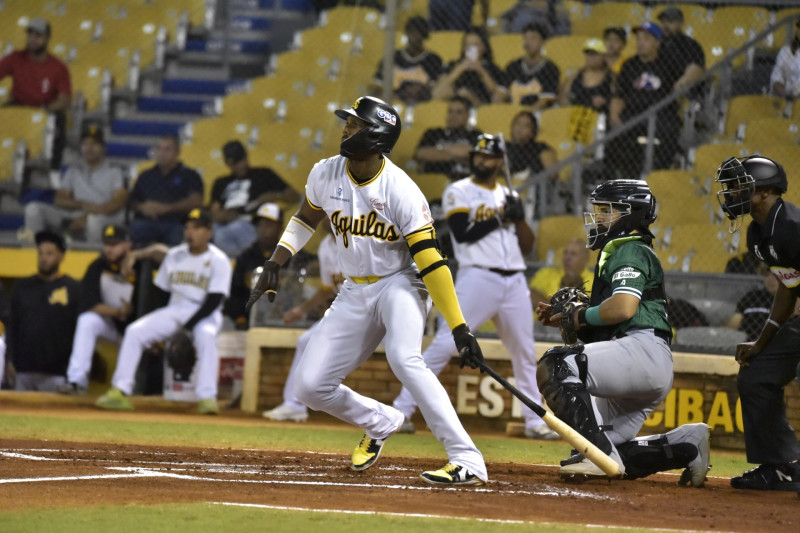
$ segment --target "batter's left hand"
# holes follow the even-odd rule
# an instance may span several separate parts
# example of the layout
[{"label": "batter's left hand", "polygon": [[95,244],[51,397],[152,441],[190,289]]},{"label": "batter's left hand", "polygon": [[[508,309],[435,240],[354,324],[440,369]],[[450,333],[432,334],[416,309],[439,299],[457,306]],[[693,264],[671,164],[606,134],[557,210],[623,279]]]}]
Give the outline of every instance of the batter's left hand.
[{"label": "batter's left hand", "polygon": [[277,293],[278,281],[278,274],[280,267],[276,262],[268,260],[264,263],[262,272],[257,282],[255,287],[251,290],[249,298],[244,310],[248,313],[252,307],[262,295],[266,292],[268,296],[269,301],[273,302]]}]

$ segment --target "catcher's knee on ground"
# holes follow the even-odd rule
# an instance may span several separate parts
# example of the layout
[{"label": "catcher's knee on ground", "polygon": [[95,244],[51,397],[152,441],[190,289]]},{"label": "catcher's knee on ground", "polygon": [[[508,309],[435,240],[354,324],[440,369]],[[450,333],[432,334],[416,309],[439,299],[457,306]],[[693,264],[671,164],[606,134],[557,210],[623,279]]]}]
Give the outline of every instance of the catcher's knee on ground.
[{"label": "catcher's knee on ground", "polygon": [[625,467],[625,479],[636,479],[646,477],[655,473],[670,470],[683,468],[696,458],[699,452],[697,447],[689,443],[670,444],[665,436],[651,440],[632,440],[616,446]]},{"label": "catcher's knee on ground", "polygon": [[[541,394],[555,415],[590,441],[606,454],[612,454],[613,447],[607,436],[602,432],[595,414],[589,393],[586,388],[585,382],[587,369],[587,363],[583,345],[566,345],[549,349],[538,363],[537,380]],[[574,356],[580,375],[575,375],[564,359],[569,356]]]}]

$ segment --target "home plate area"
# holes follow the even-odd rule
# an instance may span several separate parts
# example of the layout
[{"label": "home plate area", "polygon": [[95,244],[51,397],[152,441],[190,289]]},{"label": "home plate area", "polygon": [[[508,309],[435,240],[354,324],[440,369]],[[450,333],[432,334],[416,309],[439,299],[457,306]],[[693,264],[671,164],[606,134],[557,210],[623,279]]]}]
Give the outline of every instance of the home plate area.
[{"label": "home plate area", "polygon": [[348,454],[159,447],[4,440],[0,439],[0,510],[41,507],[73,507],[94,505],[208,502],[284,509],[387,513],[394,515],[453,517],[509,522],[560,522],[590,525],[649,527],[665,530],[763,531],[767,524],[779,524],[780,530],[800,530],[799,500],[795,494],[731,490],[726,479],[710,478],[705,489],[677,487],[675,475],[661,475],[637,481],[591,481],[578,485],[559,480],[554,466],[500,463],[489,463],[490,481],[486,486],[442,488],[426,484],[418,477],[422,471],[441,467],[442,460],[382,456],[377,464],[365,472],[350,471]]}]

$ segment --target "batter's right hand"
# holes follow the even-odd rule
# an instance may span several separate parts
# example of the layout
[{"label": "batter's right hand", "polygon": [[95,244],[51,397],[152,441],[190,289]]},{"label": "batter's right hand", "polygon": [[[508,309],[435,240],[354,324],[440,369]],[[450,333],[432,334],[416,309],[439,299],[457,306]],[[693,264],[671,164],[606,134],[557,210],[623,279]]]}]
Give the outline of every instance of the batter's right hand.
[{"label": "batter's right hand", "polygon": [[455,343],[460,357],[459,364],[459,368],[463,368],[466,365],[473,369],[478,368],[484,363],[484,358],[481,350],[474,336],[470,331],[466,324],[461,324],[452,331]]},{"label": "batter's right hand", "polygon": [[761,348],[757,346],[755,342],[745,342],[737,345],[736,349],[735,358],[736,362],[740,364],[740,366],[747,366],[749,365],[748,361],[760,352]]},{"label": "batter's right hand", "polygon": [[276,262],[268,260],[264,263],[262,272],[254,288],[252,288],[245,310],[248,314],[252,307],[262,295],[266,292],[268,296],[269,301],[273,302],[277,293],[278,281],[278,274],[280,267]]}]

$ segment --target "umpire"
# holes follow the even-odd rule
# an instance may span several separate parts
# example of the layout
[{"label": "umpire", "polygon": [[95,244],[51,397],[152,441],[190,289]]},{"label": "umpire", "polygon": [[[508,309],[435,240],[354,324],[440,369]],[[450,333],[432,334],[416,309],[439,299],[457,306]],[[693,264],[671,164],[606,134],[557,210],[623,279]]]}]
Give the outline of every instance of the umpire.
[{"label": "umpire", "polygon": [[794,431],[787,419],[783,388],[794,379],[800,358],[800,317],[791,317],[796,299],[800,296],[800,209],[782,199],[781,195],[787,191],[788,186],[786,173],[781,165],[767,157],[753,156],[741,160],[731,157],[719,166],[716,180],[721,186],[718,197],[721,207],[729,219],[731,232],[738,230],[744,215],[750,214],[752,220],[747,231],[748,250],[767,265],[780,282],[769,315],[757,339],[737,346],[735,358],[740,365],[738,377],[738,390],[741,401],[747,460],[759,466],[731,479],[732,488],[745,489],[800,491],[800,447]]}]

